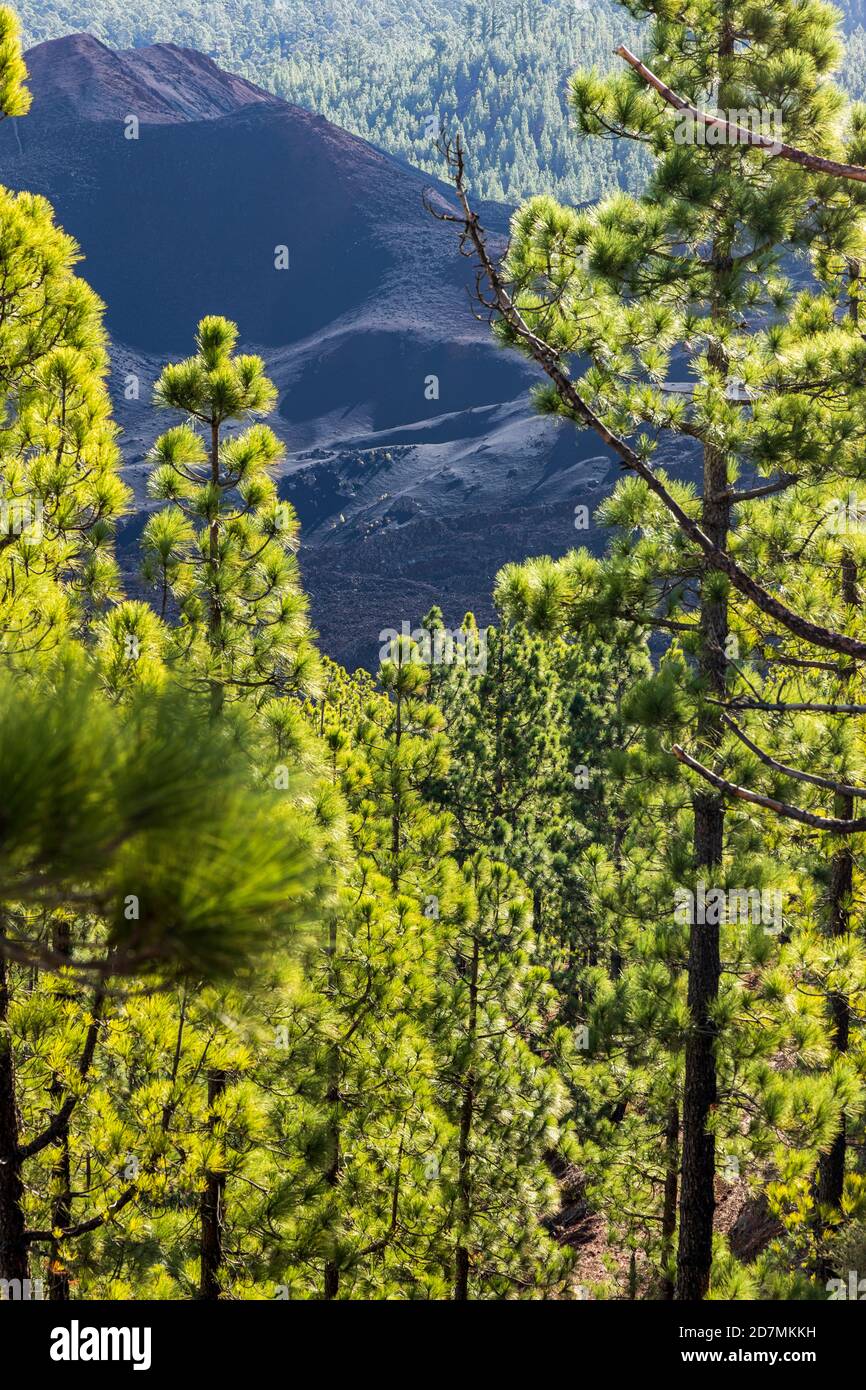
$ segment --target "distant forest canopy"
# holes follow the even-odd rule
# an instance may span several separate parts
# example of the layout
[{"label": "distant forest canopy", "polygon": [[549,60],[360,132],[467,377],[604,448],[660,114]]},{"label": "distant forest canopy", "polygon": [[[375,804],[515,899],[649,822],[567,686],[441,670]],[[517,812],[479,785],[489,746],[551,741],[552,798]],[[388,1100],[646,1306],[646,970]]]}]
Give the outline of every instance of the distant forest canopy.
[{"label": "distant forest canopy", "polygon": [[[117,49],[166,40],[199,50],[272,91],[432,173],[442,173],[435,145],[438,127],[462,131],[469,149],[477,196],[515,203],[542,190],[573,203],[602,197],[623,186],[634,190],[644,174],[642,152],[619,141],[612,145],[580,138],[570,127],[565,104],[565,83],[575,68],[610,70],[617,44],[636,41],[641,26],[608,0],[489,0],[486,4],[453,0],[200,0],[196,3],[151,0],[145,10],[111,0],[22,0],[19,9],[28,45],[83,29]],[[855,100],[866,96],[866,0],[849,0],[841,7],[849,30],[841,82]]]}]

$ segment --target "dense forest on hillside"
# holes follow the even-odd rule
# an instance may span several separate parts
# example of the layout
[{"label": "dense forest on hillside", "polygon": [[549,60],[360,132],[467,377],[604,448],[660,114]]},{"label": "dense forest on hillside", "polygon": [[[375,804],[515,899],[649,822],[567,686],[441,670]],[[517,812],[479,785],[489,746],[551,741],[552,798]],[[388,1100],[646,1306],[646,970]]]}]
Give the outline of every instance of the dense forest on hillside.
[{"label": "dense forest on hillside", "polygon": [[[685,101],[714,89],[719,111],[781,111],[790,155],[727,122],[676,124],[644,71],[577,72],[568,107],[588,144],[637,143],[648,173],[640,190],[574,209],[545,191],[520,206],[502,263],[485,244],[456,139],[442,149],[455,201],[430,204],[475,262],[501,350],[528,354],[547,374],[536,407],[595,433],[623,464],[621,480],[595,513],[575,499],[575,531],[604,527],[607,548],[505,566],[495,582],[496,625],[447,627],[437,605],[382,633],[378,670],[347,672],[317,649],[298,560],[298,521],[274,481],[283,446],[266,422],[277,402],[264,360],[239,350],[237,326],[215,313],[190,326],[190,355],[162,367],[153,395],[166,427],[152,441],[139,567],[147,601],[124,594],[114,549],[116,525],[132,508],[109,394],[103,306],[77,273],[77,251],[43,198],[0,190],[0,1294],[5,1298],[207,1300],[821,1300],[845,1298],[866,1257],[866,942],[863,935],[864,715],[866,116],[832,82],[842,47],[835,10],[818,0],[689,0],[672,20],[663,2],[632,7],[663,15],[644,58]],[[15,15],[0,8],[0,111],[24,119],[29,101]],[[693,460],[693,482],[670,477],[660,457]]]},{"label": "dense forest on hillside", "polygon": [[[544,189],[571,203],[603,196],[622,186],[636,188],[648,169],[639,147],[628,142],[605,148],[579,138],[568,121],[566,81],[577,67],[610,71],[618,43],[635,44],[641,23],[611,0],[593,4],[562,0],[500,0],[484,5],[455,0],[366,0],[362,3],[307,4],[292,0],[171,5],[160,0],[139,12],[109,0],[25,0],[20,11],[28,43],[84,29],[116,48],[167,40],[200,50],[292,102],[321,113],[336,124],[433,173],[442,173],[435,147],[440,127],[464,134],[478,196],[515,203]],[[842,79],[853,98],[866,96],[866,38],[862,6],[855,0],[845,6],[852,32]]]}]

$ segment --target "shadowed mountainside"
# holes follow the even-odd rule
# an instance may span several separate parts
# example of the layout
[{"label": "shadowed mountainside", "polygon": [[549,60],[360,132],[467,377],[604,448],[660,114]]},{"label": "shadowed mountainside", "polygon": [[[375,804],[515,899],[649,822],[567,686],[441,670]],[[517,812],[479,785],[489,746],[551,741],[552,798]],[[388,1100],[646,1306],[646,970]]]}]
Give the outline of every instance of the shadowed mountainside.
[{"label": "shadowed mountainside", "polygon": [[[105,301],[113,348],[112,384],[130,483],[144,508],[144,453],[167,420],[148,405],[161,362],[190,352],[195,323],[205,313],[222,313],[238,321],[244,349],[262,352],[281,395],[273,423],[289,450],[279,486],[298,508],[303,528],[302,566],[325,649],[350,665],[375,661],[379,630],[418,618],[434,599],[454,624],[468,607],[488,619],[490,583],[502,562],[545,551],[559,554],[575,542],[574,506],[593,503],[614,471],[593,437],[533,416],[527,395],[535,369],[494,345],[487,325],[472,316],[472,269],[459,254],[453,229],[436,222],[421,204],[431,178],[316,117],[224,72],[202,55],[167,44],[115,53],[85,34],[41,44],[27,54],[34,103],[29,117],[0,126],[1,178],[9,185],[45,193],[84,251],[83,273]],[[133,586],[141,513],[127,522],[120,543]],[[484,205],[484,224],[501,236],[507,231],[508,208]],[[433,197],[446,206],[449,189],[433,184]],[[140,399],[127,400],[135,376]]]}]

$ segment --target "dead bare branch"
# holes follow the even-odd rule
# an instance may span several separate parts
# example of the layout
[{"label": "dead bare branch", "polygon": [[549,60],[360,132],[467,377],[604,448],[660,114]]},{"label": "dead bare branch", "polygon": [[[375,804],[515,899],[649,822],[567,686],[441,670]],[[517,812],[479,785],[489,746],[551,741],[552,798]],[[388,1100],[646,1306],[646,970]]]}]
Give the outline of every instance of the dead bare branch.
[{"label": "dead bare branch", "polygon": [[836,161],[804,151],[729,121],[723,116],[709,114],[690,104],[670,88],[623,44],[615,50],[616,55],[624,59],[640,77],[660,95],[666,103],[674,109],[688,114],[694,119],[709,127],[722,128],[726,133],[726,143],[766,149],[771,155],[796,163],[813,172],[866,183],[866,168]]}]

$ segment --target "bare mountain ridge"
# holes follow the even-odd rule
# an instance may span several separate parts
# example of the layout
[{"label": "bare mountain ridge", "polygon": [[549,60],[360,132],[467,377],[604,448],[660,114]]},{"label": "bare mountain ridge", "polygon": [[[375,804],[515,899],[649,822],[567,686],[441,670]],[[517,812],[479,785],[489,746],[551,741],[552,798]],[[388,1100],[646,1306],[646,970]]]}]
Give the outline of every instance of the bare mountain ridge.
[{"label": "bare mountain ridge", "polygon": [[69,37],[47,41],[28,51],[29,84],[35,97],[34,113],[37,117],[61,103],[80,117],[90,120],[122,120],[130,113],[151,124],[215,119],[254,104],[278,108],[283,102],[244,79],[222,71],[209,57],[169,42],[117,53],[87,33]]},{"label": "bare mountain ridge", "polygon": [[[453,229],[436,222],[421,204],[425,188],[446,205],[449,189],[317,116],[278,100],[192,51],[165,44],[115,53],[86,34],[43,43],[27,54],[34,103],[29,117],[0,126],[0,159],[6,184],[45,193],[84,252],[83,273],[105,301],[113,348],[112,390],[123,432],[124,458],[141,510],[125,525],[121,546],[133,585],[144,506],[144,453],[167,419],[148,405],[160,363],[190,352],[195,323],[204,313],[224,313],[238,322],[244,348],[262,352],[281,395],[272,423],[287,444],[280,491],[297,505],[303,528],[302,566],[325,649],[349,664],[375,662],[380,630],[417,618],[436,600],[455,624],[469,607],[488,620],[491,581],[503,562],[587,541],[572,528],[575,504],[593,505],[613,470],[592,437],[533,415],[528,399],[534,368],[497,347],[470,304],[471,268],[459,255]],[[507,232],[508,208],[485,205],[484,221],[495,235]],[[139,401],[124,398],[131,375],[140,378]],[[287,248],[289,269],[275,268],[280,246]],[[131,114],[138,118],[138,139],[127,139]]]}]

